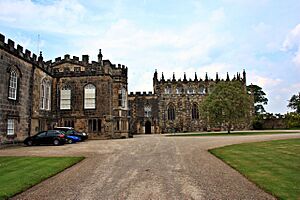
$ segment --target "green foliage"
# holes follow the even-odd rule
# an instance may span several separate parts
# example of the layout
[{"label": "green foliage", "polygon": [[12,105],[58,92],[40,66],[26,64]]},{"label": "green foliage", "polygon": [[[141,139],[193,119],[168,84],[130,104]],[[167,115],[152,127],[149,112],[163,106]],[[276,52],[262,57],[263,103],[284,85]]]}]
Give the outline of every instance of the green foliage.
[{"label": "green foliage", "polygon": [[245,123],[248,118],[249,121],[251,110],[251,101],[250,96],[246,93],[246,89],[242,83],[238,81],[231,82],[218,82],[214,87],[210,94],[205,98],[200,106],[200,112],[204,121],[209,125],[215,127],[226,126],[229,134],[232,127],[240,125],[241,123]]},{"label": "green foliage", "polygon": [[268,101],[268,98],[267,100],[265,92],[263,92],[262,88],[256,85],[251,85],[247,86],[247,92],[249,93],[253,93],[254,101],[254,105],[256,115],[257,114],[266,112],[263,105],[267,105]]},{"label": "green foliage", "polygon": [[300,114],[295,112],[290,112],[292,113],[288,113],[284,116],[285,118],[286,127],[289,128],[300,128]]},{"label": "green foliage", "polygon": [[292,108],[292,109],[296,110],[296,113],[300,114],[300,93],[297,95],[293,95],[289,101],[288,107]]},{"label": "green foliage", "polygon": [[38,183],[44,180],[49,177],[54,175],[68,167],[69,167],[82,160],[84,158],[82,157],[29,157],[0,157],[0,199],[6,199],[29,188]]},{"label": "green foliage", "polygon": [[244,144],[235,145],[214,149],[209,151],[243,174],[249,179],[254,182],[262,188],[280,199],[296,200],[300,199],[300,191],[299,187],[300,183],[300,139],[290,139],[292,140],[287,140],[264,142]]}]

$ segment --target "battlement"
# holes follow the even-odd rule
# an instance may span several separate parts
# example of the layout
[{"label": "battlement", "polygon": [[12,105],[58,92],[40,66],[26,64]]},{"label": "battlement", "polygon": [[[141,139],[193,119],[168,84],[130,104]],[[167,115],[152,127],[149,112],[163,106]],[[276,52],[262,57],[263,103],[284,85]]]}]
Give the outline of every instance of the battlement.
[{"label": "battlement", "polygon": [[[21,45],[17,44],[17,47],[15,47],[15,43],[13,40],[9,39],[7,39],[7,43],[5,43],[5,37],[4,35],[0,33],[0,48],[1,48],[10,53],[20,58],[32,63],[38,64],[38,62],[37,58],[38,58],[36,54],[32,54],[30,50],[26,49],[25,52],[23,48]],[[42,59],[38,60],[41,62],[42,62]]]},{"label": "battlement", "polygon": [[149,91],[148,92],[144,91],[143,92],[137,91],[139,92],[130,92],[128,96],[130,97],[139,96],[153,96],[154,95],[153,92]]},{"label": "battlement", "polygon": [[197,73],[195,71],[195,75],[193,79],[191,78],[187,79],[186,77],[186,73],[184,73],[184,76],[182,80],[181,78],[177,79],[175,78],[175,74],[174,72],[172,78],[166,79],[165,80],[163,72],[160,79],[158,79],[157,71],[155,71],[153,79],[154,83],[154,84],[158,84],[171,83],[169,84],[176,83],[181,83],[185,84],[187,83],[206,82],[210,82],[229,81],[240,81],[244,83],[246,83],[246,73],[243,69],[242,76],[241,75],[239,72],[230,79],[228,72],[227,73],[226,79],[220,79],[218,73],[216,73],[215,79],[209,78],[207,73],[205,74],[205,78],[203,79],[197,77]]}]

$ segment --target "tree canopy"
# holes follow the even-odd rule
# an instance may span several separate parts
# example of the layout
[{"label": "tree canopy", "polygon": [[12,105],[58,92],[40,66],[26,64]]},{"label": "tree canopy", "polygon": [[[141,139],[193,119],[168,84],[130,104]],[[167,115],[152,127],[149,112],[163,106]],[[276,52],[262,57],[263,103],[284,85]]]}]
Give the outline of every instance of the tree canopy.
[{"label": "tree canopy", "polygon": [[230,82],[218,82],[214,87],[211,92],[203,101],[200,107],[202,118],[205,122],[211,126],[218,127],[225,126],[229,134],[232,127],[237,126],[244,123],[249,119],[251,112],[253,102],[249,94],[247,94],[245,87],[241,82],[237,81]]},{"label": "tree canopy", "polygon": [[289,101],[288,107],[292,108],[292,109],[296,110],[296,113],[300,114],[300,91],[298,95],[293,95]]},{"label": "tree canopy", "polygon": [[266,112],[263,105],[267,105],[268,101],[268,100],[265,93],[260,86],[254,85],[249,85],[248,84],[247,89],[248,94],[249,92],[253,93],[254,98],[254,102],[255,114],[265,113]]}]

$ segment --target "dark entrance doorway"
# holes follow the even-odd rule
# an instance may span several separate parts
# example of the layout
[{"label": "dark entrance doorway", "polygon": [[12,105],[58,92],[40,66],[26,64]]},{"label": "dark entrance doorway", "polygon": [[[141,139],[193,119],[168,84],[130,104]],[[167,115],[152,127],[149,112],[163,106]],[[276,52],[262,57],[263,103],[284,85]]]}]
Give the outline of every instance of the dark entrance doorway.
[{"label": "dark entrance doorway", "polygon": [[151,134],[151,122],[149,121],[148,120],[145,124],[145,134]]}]

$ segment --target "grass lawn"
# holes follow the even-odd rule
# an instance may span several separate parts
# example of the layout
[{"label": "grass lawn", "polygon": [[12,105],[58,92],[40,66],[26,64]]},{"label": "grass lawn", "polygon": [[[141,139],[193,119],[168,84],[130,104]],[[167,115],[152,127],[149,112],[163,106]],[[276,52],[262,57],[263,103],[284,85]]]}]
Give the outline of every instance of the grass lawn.
[{"label": "grass lawn", "polygon": [[300,198],[300,139],[290,139],[288,140],[282,140],[265,142],[241,144],[223,147],[211,150],[209,151],[224,161],[249,179],[268,192],[280,199],[299,200]]},{"label": "grass lawn", "polygon": [[0,199],[6,199],[29,188],[38,183],[52,176],[73,165],[77,163],[83,159],[83,157],[0,157]]},{"label": "grass lawn", "polygon": [[254,131],[240,131],[238,132],[232,132],[229,134],[226,132],[210,132],[198,133],[194,133],[188,134],[190,133],[185,134],[179,133],[178,134],[176,133],[172,135],[167,135],[167,137],[186,136],[235,136],[252,135],[256,135],[273,134],[287,134],[296,133],[300,133],[300,132],[285,132],[277,131],[279,132],[265,131],[256,132]]}]

